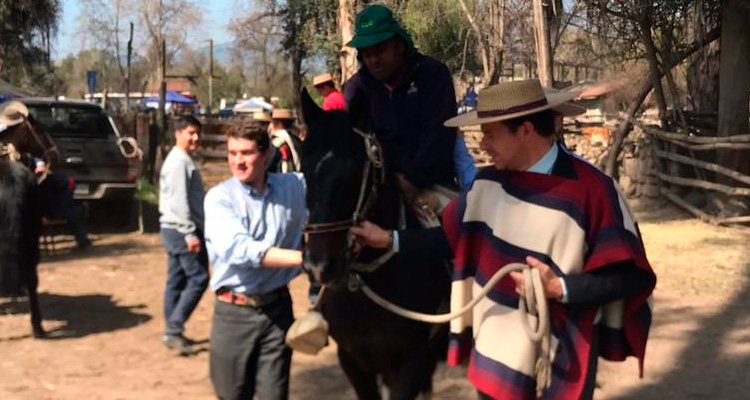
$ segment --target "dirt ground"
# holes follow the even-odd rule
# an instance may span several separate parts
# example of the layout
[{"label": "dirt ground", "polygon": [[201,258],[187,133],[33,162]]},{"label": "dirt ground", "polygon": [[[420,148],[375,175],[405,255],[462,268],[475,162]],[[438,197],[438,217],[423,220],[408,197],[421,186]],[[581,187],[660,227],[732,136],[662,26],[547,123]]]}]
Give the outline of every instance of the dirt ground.
[{"label": "dirt ground", "polygon": [[[210,294],[205,295],[187,326],[187,335],[200,341],[200,353],[184,359],[167,351],[159,341],[164,324],[161,311],[166,259],[157,234],[117,233],[94,233],[95,246],[84,252],[75,252],[66,247],[44,257],[40,269],[40,300],[50,338],[41,341],[31,338],[26,303],[0,300],[0,400],[85,399],[213,399],[213,393],[208,374],[208,341],[213,300]],[[596,399],[747,399],[750,388],[750,289],[748,283],[750,228],[715,228],[692,219],[665,204],[635,204],[650,260],[660,279],[654,296],[655,310],[643,379],[638,378],[638,364],[632,359],[624,363],[601,362]],[[291,399],[354,399],[354,394],[338,366],[333,343],[316,357],[294,354],[291,383]],[[465,369],[441,366],[435,377],[435,399],[474,399],[474,391],[465,379]],[[301,276],[291,283],[296,314],[307,309],[307,279]]]}]

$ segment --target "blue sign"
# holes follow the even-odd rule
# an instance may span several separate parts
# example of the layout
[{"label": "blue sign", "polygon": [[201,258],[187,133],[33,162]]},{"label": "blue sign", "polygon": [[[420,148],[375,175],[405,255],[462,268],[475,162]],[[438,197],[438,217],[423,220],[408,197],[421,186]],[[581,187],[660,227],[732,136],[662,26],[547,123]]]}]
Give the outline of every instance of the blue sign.
[{"label": "blue sign", "polygon": [[87,80],[89,92],[92,94],[96,92],[96,86],[97,75],[96,71],[92,70],[88,70],[90,71],[87,71]]}]

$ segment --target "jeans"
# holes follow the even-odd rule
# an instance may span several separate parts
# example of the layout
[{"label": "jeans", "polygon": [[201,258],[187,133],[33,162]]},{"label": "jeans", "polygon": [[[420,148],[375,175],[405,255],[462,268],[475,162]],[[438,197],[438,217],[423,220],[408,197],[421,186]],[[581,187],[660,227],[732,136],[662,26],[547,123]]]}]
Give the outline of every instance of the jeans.
[{"label": "jeans", "polygon": [[210,375],[217,397],[223,400],[253,399],[256,393],[259,400],[283,400],[288,398],[290,368],[292,351],[285,343],[285,335],[293,321],[291,298],[287,295],[261,308],[257,308],[235,305],[219,301],[215,303],[210,342]]},{"label": "jeans", "polygon": [[164,296],[164,314],[166,322],[166,334],[179,335],[183,333],[185,323],[195,309],[207,287],[209,279],[208,268],[208,258],[202,233],[196,232],[201,241],[201,251],[197,254],[189,252],[185,240],[185,236],[175,229],[161,228],[162,240],[168,256],[168,269],[166,286]]}]

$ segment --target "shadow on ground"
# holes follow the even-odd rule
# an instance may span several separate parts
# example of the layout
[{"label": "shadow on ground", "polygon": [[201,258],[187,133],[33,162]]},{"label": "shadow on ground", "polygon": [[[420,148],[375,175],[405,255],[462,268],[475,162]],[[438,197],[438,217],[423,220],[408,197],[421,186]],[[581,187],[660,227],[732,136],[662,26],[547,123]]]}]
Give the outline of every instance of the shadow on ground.
[{"label": "shadow on ground", "polygon": [[[661,329],[672,340],[687,340],[688,344],[678,357],[674,366],[663,377],[653,384],[646,385],[616,399],[631,399],[653,400],[676,399],[747,399],[750,392],[750,289],[747,285],[735,297],[728,302],[726,307],[715,314],[703,317],[696,330],[684,332]],[[697,318],[691,311],[674,307],[661,316],[662,320],[656,324],[671,325],[675,320]]]},{"label": "shadow on ground", "polygon": [[[40,293],[39,297],[42,316],[45,321],[60,321],[61,325],[53,329],[48,329],[47,339],[52,340],[74,338],[79,338],[89,335],[131,328],[149,321],[152,317],[147,314],[138,312],[146,307],[142,304],[130,306],[119,305],[113,300],[111,295],[97,294],[74,296]],[[13,299],[4,303],[0,303],[0,314],[17,314],[28,313],[28,303],[25,299]],[[17,340],[30,337],[30,333],[20,337],[0,338],[0,340]]]}]

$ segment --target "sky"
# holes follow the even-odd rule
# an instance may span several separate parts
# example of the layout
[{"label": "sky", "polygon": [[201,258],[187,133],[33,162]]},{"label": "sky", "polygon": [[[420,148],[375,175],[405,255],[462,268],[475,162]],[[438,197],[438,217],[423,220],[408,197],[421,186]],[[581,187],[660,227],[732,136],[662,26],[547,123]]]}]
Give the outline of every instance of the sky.
[{"label": "sky", "polygon": [[[80,42],[76,37],[76,33],[80,9],[79,0],[62,0],[62,15],[60,27],[56,42],[53,42],[53,47],[52,56],[53,60],[59,60],[64,58],[69,54],[74,54],[81,50],[80,46]],[[211,0],[210,6],[206,6],[208,13],[204,27],[213,26],[217,27],[213,29],[204,29],[207,35],[206,39],[213,38],[215,45],[232,41],[230,34],[225,27],[233,15],[232,13],[236,10],[236,0]]]}]

